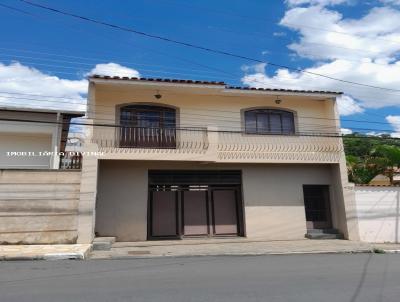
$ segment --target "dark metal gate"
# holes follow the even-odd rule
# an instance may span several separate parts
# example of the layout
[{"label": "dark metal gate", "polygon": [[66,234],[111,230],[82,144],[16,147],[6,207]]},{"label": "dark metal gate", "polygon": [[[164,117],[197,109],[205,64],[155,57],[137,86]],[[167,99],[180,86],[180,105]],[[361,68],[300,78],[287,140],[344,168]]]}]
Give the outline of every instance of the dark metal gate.
[{"label": "dark metal gate", "polygon": [[243,209],[241,195],[241,171],[184,171],[149,171],[149,196],[148,239],[157,239],[196,237],[229,236],[243,236]]},{"label": "dark metal gate", "polygon": [[329,185],[304,185],[303,188],[306,217],[307,229],[326,229],[332,227],[332,223],[330,206],[329,191]]}]

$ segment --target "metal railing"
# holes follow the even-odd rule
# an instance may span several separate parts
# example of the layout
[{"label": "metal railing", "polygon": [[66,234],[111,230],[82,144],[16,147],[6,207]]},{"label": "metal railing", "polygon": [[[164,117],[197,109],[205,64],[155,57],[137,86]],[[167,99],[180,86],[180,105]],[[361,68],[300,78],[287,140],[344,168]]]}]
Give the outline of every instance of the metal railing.
[{"label": "metal railing", "polygon": [[64,170],[73,169],[81,169],[82,167],[82,154],[79,152],[66,151],[60,154],[60,164],[59,168]]},{"label": "metal railing", "polygon": [[162,153],[167,154],[196,153],[208,156],[203,160],[228,161],[237,161],[294,162],[314,162],[323,163],[340,161],[343,151],[343,145],[340,137],[322,135],[304,135],[300,134],[286,135],[279,134],[263,135],[249,134],[239,131],[228,131],[208,130],[204,128],[157,128],[135,127],[118,127],[114,129],[95,129],[92,142],[98,144],[99,150],[108,153],[133,153],[140,154],[140,158],[145,158],[145,153]]},{"label": "metal railing", "polygon": [[145,127],[117,127],[114,129],[94,129],[92,141],[98,145],[100,149],[126,149],[127,152],[131,148],[133,153],[135,149],[153,150],[154,151],[164,149],[194,151],[206,150],[208,147],[208,141],[207,130],[204,128],[167,128]]},{"label": "metal railing", "polygon": [[176,148],[177,138],[177,130],[174,128],[160,128],[130,127],[121,127],[116,129],[118,129],[119,147],[122,148],[145,148],[172,149]]}]

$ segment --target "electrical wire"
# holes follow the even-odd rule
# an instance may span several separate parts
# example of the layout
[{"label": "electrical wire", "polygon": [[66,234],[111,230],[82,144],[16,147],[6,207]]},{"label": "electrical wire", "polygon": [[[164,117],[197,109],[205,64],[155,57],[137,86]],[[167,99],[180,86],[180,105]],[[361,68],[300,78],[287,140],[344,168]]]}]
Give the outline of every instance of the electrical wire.
[{"label": "electrical wire", "polygon": [[92,23],[108,27],[113,29],[127,32],[153,39],[154,39],[187,47],[221,55],[237,58],[258,63],[264,63],[276,67],[283,68],[294,71],[309,74],[320,77],[323,77],[332,80],[353,85],[372,88],[382,90],[400,92],[400,89],[395,89],[367,84],[346,80],[303,69],[275,63],[270,61],[265,61],[247,56],[216,49],[183,41],[181,41],[157,35],[118,25],[76,14],[57,9],[30,1],[26,0],[19,0],[19,1],[31,6],[43,9],[55,13],[71,17]]},{"label": "electrical wire", "polygon": [[[24,93],[20,93],[8,92],[0,91],[0,97],[11,99],[21,100],[25,100],[58,104],[65,104],[83,106],[89,108],[85,113],[100,114],[103,112],[95,108],[110,108],[109,114],[113,114],[116,106],[110,105],[98,104],[92,105],[88,105],[85,103],[70,103],[75,100],[81,102],[85,101],[83,99],[73,98],[69,98],[57,96],[44,95],[40,95]],[[373,121],[341,118],[342,119],[332,118],[328,118],[308,116],[298,115],[298,117],[306,119],[326,120],[333,121],[341,121],[362,123],[375,124],[390,125],[395,123]],[[237,111],[221,110],[217,110],[202,108],[200,107],[196,108],[188,107],[184,109],[191,110],[195,110],[216,113],[232,113],[236,114],[241,113]],[[6,94],[21,95],[25,95],[37,97],[41,97],[56,98],[61,99],[66,101],[50,100],[46,100],[33,98],[9,96]],[[210,115],[206,115],[194,113],[190,114],[193,115],[205,116],[210,117]],[[212,117],[221,118],[225,118],[226,116],[215,115]],[[0,100],[3,104],[8,104],[8,102],[3,102]],[[55,107],[51,107],[51,109],[60,109]],[[47,104],[45,108],[50,108]],[[107,111],[104,112],[107,114]]]}]

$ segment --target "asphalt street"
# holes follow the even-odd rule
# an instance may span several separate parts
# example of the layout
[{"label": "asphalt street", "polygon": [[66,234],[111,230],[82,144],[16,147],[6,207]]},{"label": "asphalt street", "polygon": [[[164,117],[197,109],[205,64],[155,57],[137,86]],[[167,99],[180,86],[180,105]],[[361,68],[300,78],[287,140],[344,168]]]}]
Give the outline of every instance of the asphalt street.
[{"label": "asphalt street", "polygon": [[150,259],[71,261],[38,261],[0,262],[0,302],[51,302],[66,301],[70,302],[87,301],[160,301],[164,302],[217,301],[241,302],[262,301],[302,302],[319,301],[329,302],[338,301],[343,302],[400,301],[400,254],[361,254],[334,255],[315,255],[215,257],[172,258]]}]

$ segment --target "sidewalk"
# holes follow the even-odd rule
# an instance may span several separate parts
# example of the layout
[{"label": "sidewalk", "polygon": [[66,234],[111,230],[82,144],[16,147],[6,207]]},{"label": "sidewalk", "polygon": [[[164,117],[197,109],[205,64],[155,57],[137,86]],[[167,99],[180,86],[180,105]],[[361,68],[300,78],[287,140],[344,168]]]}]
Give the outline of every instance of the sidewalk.
[{"label": "sidewalk", "polygon": [[170,257],[209,256],[216,256],[229,255],[233,256],[256,255],[308,254],[319,253],[364,253],[377,252],[400,253],[400,244],[373,244],[361,242],[356,242],[344,240],[311,240],[307,239],[294,241],[273,241],[251,240],[243,238],[239,239],[193,239],[177,241],[155,241],[133,242],[116,242],[110,251],[91,251],[91,245],[87,244],[55,245],[0,245],[0,260],[51,260],[74,259],[80,260],[87,259],[118,259],[141,258]]},{"label": "sidewalk", "polygon": [[75,244],[65,245],[59,244],[61,245],[0,245],[0,260],[52,260],[73,259],[77,259],[79,260],[86,259],[91,249],[91,245],[87,244]]},{"label": "sidewalk", "polygon": [[199,239],[175,241],[155,241],[133,242],[116,242],[110,251],[92,251],[90,255],[90,259],[114,259],[137,258],[168,257],[209,256],[231,255],[233,256],[248,255],[283,254],[300,254],[323,253],[358,253],[381,252],[400,253],[400,244],[375,244],[342,240],[311,240],[307,239],[292,241],[258,241],[243,238],[239,239]]}]

